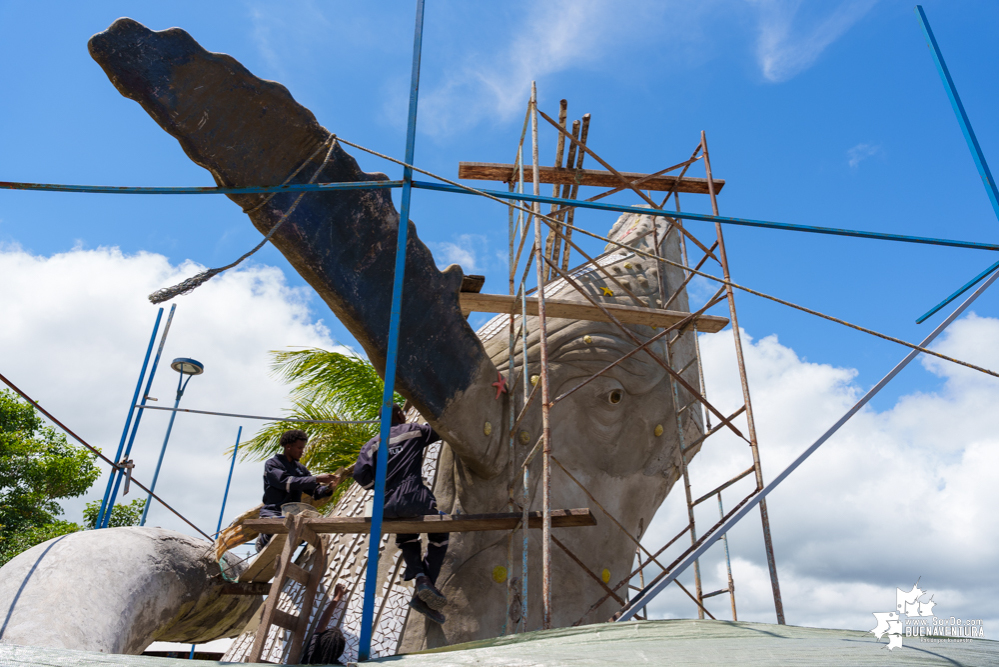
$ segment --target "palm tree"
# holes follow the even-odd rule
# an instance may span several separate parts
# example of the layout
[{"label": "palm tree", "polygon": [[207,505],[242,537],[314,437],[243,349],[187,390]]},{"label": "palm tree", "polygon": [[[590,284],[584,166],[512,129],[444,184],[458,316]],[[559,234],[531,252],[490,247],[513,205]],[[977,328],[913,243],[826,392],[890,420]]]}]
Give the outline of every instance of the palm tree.
[{"label": "palm tree", "polygon": [[[377,420],[380,412],[384,383],[370,362],[356,355],[348,355],[316,348],[291,351],[272,351],[272,373],[292,386],[290,394],[293,406],[289,411],[289,418],[332,421],[354,421]],[[342,467],[350,467],[355,461],[362,445],[378,433],[379,424],[324,424],[284,422],[273,422],[265,426],[251,439],[240,446],[241,460],[263,460],[282,450],[279,444],[281,434],[290,428],[300,428],[309,434],[310,440],[301,462],[314,472],[333,472]],[[393,401],[402,406],[405,398],[395,393]],[[342,484],[338,489],[341,493],[347,486]]]}]

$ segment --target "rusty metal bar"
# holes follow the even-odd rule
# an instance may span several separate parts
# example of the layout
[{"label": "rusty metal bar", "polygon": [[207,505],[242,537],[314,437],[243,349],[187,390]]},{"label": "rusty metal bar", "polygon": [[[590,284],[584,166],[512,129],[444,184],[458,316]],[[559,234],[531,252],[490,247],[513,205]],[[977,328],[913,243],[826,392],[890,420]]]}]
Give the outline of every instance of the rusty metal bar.
[{"label": "rusty metal bar", "polygon": [[[654,209],[661,210],[661,206],[657,205],[654,201],[639,189],[633,185],[630,181],[601,158],[584,144],[580,142],[579,146],[581,150],[589,154],[630,189],[636,193]],[[572,137],[567,133],[554,121],[543,112],[538,110],[539,114],[554,127],[573,141]],[[681,231],[705,252],[711,254],[699,241],[685,230],[681,228]]]},{"label": "rusty metal bar", "polygon": [[725,489],[744,478],[756,470],[756,466],[752,465],[746,470],[718,486],[693,502],[694,507]]},{"label": "rusty metal bar", "polygon": [[[587,144],[589,128],[591,117],[589,113],[582,115],[580,133],[578,138],[573,134],[571,150],[579,147],[583,147]],[[566,245],[563,258],[563,267],[567,267],[569,262],[569,254],[570,248],[568,243],[571,238],[573,227],[575,208],[571,207],[566,214],[566,221],[568,225],[566,232]],[[581,169],[585,158],[585,152],[579,149],[576,161],[576,170]],[[579,185],[575,183],[570,190],[570,198],[574,199],[578,195]]]},{"label": "rusty metal bar", "polygon": [[[688,275],[679,287],[674,291],[672,296],[665,302],[661,309],[667,310],[675,297],[680,294],[690,281],[697,274],[688,270]],[[694,271],[699,270],[710,256],[710,255],[705,254],[694,268]],[[685,239],[680,239],[684,241],[683,248],[683,264],[686,264],[686,260]],[[717,249],[717,242],[716,240],[710,248],[712,250]],[[679,226],[680,222],[678,219],[677,223]]]},{"label": "rusty metal bar", "polygon": [[[603,306],[582,289],[580,285],[569,276],[555,267],[558,274],[568,282],[581,294],[604,313],[606,317],[620,329],[637,345],[641,345],[641,343],[631,330],[626,327]],[[686,381],[676,375],[675,371],[656,354],[647,348],[642,349],[658,364],[662,367],[693,395],[700,395]],[[744,435],[712,405],[705,398],[701,397],[702,403],[706,406],[731,430],[742,439],[748,441]]]},{"label": "rusty metal bar", "polygon": [[578,558],[572,551],[559,540],[552,535],[551,540],[565,552],[581,569],[598,583],[611,596],[622,605],[626,604],[624,600],[617,595],[615,591],[611,590],[607,584]]},{"label": "rusty metal bar", "polygon": [[[732,572],[731,561],[728,541],[727,532],[722,534],[722,539],[724,544],[728,583],[727,589],[730,594],[730,599],[734,623],[738,621],[737,615],[735,594],[734,587],[734,580]],[[724,513],[721,492],[717,494],[719,513],[720,518],[724,517]]]},{"label": "rusty metal bar", "polygon": [[[751,401],[735,304],[734,291],[730,285],[726,285],[730,312],[730,319],[736,351],[737,360],[746,410],[747,428],[755,471],[758,491],[764,487]],[[762,498],[759,504],[766,553],[771,582],[775,608],[778,624],[785,624],[785,621],[770,530],[766,499]],[[716,193],[713,182],[706,133],[702,130],[701,138],[706,174],[713,215],[719,216]],[[717,222],[715,224],[724,278],[727,284],[731,279],[721,224]]]},{"label": "rusty metal bar", "polygon": [[666,336],[674,330],[683,327],[688,322],[695,319],[705,310],[713,304],[710,303],[698,311],[690,314],[682,320],[665,329],[648,340],[627,353],[601,370],[593,374],[585,380],[568,391],[553,399],[552,405],[556,404],[584,386],[602,375],[640,351],[644,349],[649,345],[661,339]]},{"label": "rusty metal bar", "polygon": [[[689,445],[684,447],[682,451],[686,451],[699,444],[722,428],[724,424],[719,424],[713,428]],[[729,420],[733,420],[745,410],[745,406],[742,406],[727,418]]]},{"label": "rusty metal bar", "polygon": [[[543,578],[542,595],[542,629],[551,629],[551,548],[550,483],[551,477],[550,460],[551,454],[550,407],[544,285],[545,281],[545,263],[552,264],[544,257],[541,232],[540,203],[534,202],[535,260],[537,270],[538,292],[538,320],[540,359],[540,377],[542,405],[542,438],[544,453],[542,460],[542,511],[543,515],[542,528],[542,574]],[[539,176],[537,106],[537,93],[536,82],[532,82],[531,108],[532,120],[532,150],[534,194],[539,194]]]},{"label": "rusty metal bar", "polygon": [[650,556],[650,560],[663,569],[664,566],[656,560],[646,548],[641,544],[639,539],[633,536],[592,494],[576,477],[572,475],[556,457],[552,456],[552,459],[563,471],[586,495],[628,538],[636,544],[637,548],[643,551]]},{"label": "rusty metal bar", "polygon": [[[727,513],[724,520],[716,523],[698,539],[697,544],[693,545],[682,552],[662,573],[658,574],[646,588],[647,591],[667,576],[689,555],[703,545],[708,537],[712,537],[714,532],[726,521],[737,514],[756,494],[750,494],[739,503],[734,509]],[[578,625],[586,616],[605,602],[609,598],[605,596],[592,605],[588,611],[573,625]],[[686,527],[675,539],[666,545],[668,546],[687,531]],[[620,616],[616,615],[612,620],[618,620]],[[665,548],[656,553],[661,553]],[[625,584],[624,580],[621,585]],[[671,581],[675,581],[674,577]]]},{"label": "rusty metal bar", "polygon": [[[558,260],[558,250],[559,244],[556,244],[556,238],[553,230],[550,230],[546,238],[544,253],[546,257],[550,257],[556,264]],[[565,140],[564,135],[560,133],[557,137],[555,167],[561,170],[565,151]],[[567,113],[567,99],[561,99],[559,106],[559,125],[564,129],[566,125]],[[560,191],[560,185],[556,183],[553,187],[552,198],[559,197]],[[553,217],[553,214],[557,205],[553,203],[550,204],[549,217]],[[550,271],[546,268],[546,280],[550,280]]]}]

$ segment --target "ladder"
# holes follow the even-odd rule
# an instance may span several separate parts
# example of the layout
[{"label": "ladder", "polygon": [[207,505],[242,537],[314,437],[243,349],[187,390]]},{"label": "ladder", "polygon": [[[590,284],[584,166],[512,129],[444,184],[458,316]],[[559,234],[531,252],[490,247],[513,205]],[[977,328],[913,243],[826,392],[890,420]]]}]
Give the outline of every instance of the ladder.
[{"label": "ladder", "polygon": [[[248,659],[252,663],[262,662],[261,658],[271,626],[276,625],[292,632],[287,664],[299,664],[302,652],[316,593],[327,566],[327,537],[318,535],[308,524],[309,518],[298,515],[284,517],[284,524],[287,529],[287,536],[265,604],[262,615]],[[278,609],[280,594],[289,578],[305,587],[300,612],[296,615]],[[304,567],[291,561],[299,545],[303,541],[312,546],[314,552]]]}]

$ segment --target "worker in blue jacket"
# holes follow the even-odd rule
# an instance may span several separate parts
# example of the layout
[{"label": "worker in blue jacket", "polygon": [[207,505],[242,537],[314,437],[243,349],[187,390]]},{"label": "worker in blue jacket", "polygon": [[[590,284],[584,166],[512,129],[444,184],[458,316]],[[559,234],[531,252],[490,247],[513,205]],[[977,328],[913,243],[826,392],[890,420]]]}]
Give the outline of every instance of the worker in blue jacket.
[{"label": "worker in blue jacket", "polygon": [[[439,440],[439,436],[428,424],[406,423],[404,413],[398,405],[392,407],[384,501],[384,518],[398,518],[440,514],[434,496],[424,483],[422,474],[423,452],[428,445]],[[447,550],[449,533],[428,534],[427,555],[423,558],[420,534],[396,534],[396,544],[401,550],[406,567],[404,581],[415,579],[414,597],[409,603],[412,608],[438,623],[443,624],[446,618],[441,612],[448,600],[435,586]],[[353,470],[353,477],[364,489],[374,489],[376,459],[380,450],[380,436],[376,436],[363,445]]]},{"label": "worker in blue jacket", "polygon": [[[305,466],[299,462],[308,443],[308,434],[304,431],[296,429],[286,431],[281,435],[280,442],[283,452],[272,457],[265,462],[263,506],[260,512],[260,518],[279,517],[283,516],[281,506],[288,503],[300,502],[303,491],[318,500],[332,495],[336,479],[333,474],[322,474],[313,476]],[[261,533],[256,542],[256,548],[259,552],[271,539],[271,535]]]}]

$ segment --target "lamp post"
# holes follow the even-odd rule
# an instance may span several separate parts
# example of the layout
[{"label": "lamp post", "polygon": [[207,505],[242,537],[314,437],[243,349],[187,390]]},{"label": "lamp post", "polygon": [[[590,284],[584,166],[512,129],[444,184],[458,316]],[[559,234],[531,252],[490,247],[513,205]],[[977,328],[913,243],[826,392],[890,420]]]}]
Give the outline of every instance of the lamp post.
[{"label": "lamp post", "polygon": [[171,368],[179,373],[178,386],[174,406],[174,410],[171,415],[150,488],[150,493],[147,498],[142,517],[139,524],[141,527],[145,524],[149,511],[165,452],[171,433],[179,404],[188,383],[193,376],[202,374],[204,370],[204,365],[196,360],[188,358],[176,358],[171,363]]}]

